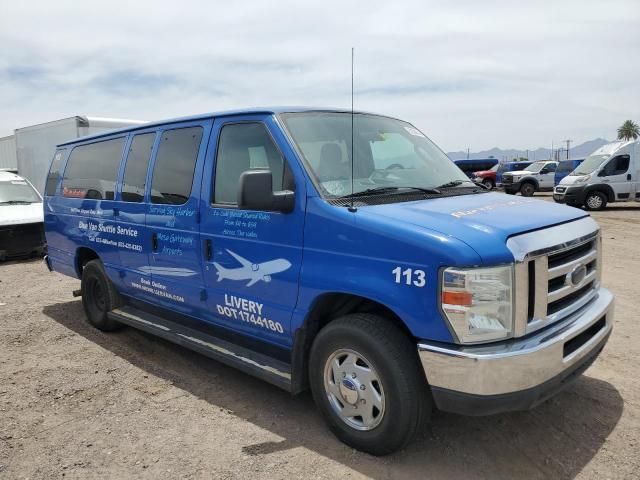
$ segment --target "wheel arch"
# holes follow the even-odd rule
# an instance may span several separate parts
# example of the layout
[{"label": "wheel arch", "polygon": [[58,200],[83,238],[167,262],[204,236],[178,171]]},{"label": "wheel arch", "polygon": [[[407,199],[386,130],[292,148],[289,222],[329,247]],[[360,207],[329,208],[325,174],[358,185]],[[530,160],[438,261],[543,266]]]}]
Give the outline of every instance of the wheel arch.
[{"label": "wheel arch", "polygon": [[100,259],[99,255],[93,250],[87,247],[80,247],[76,250],[75,261],[75,270],[78,278],[82,278],[82,272],[86,263],[92,260],[96,259]]},{"label": "wheel arch", "polygon": [[351,313],[367,313],[379,315],[394,324],[409,337],[414,338],[409,329],[398,314],[394,312],[391,308],[376,300],[362,296],[339,292],[325,292],[314,299],[301,327],[296,330],[291,360],[292,382],[292,393],[296,394],[308,389],[309,384],[308,377],[308,363],[311,346],[316,336],[321,329],[335,319]]},{"label": "wheel arch", "polygon": [[520,189],[524,184],[529,183],[533,185],[534,185],[535,190],[538,191],[539,189],[539,184],[538,180],[532,177],[526,177],[520,181]]},{"label": "wheel arch", "polygon": [[595,191],[603,193],[607,198],[607,202],[615,202],[615,194],[612,187],[606,184],[594,184],[596,185],[591,185],[585,189],[585,199],[586,201],[586,196],[590,193]]}]

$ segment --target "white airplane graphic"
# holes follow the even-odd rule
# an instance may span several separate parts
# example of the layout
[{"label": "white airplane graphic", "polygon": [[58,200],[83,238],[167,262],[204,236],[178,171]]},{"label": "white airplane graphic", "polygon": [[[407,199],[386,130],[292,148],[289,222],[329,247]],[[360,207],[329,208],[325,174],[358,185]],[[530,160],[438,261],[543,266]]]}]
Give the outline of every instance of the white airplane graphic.
[{"label": "white airplane graphic", "polygon": [[251,262],[226,248],[226,251],[238,261],[243,266],[238,268],[226,268],[215,262],[213,264],[216,268],[218,277],[217,280],[219,282],[225,279],[235,280],[240,281],[245,280],[249,280],[246,286],[250,287],[259,281],[263,281],[267,283],[271,281],[271,275],[285,271],[291,267],[291,263],[288,260],[280,258],[257,264]]}]

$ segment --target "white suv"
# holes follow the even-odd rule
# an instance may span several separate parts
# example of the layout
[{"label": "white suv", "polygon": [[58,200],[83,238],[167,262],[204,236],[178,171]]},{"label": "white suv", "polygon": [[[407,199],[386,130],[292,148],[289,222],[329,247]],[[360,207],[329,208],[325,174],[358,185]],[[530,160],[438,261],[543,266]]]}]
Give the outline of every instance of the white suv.
[{"label": "white suv", "polygon": [[513,194],[520,192],[522,196],[530,197],[537,191],[549,191],[553,190],[555,181],[555,173],[558,163],[555,161],[537,161],[528,166],[526,169],[519,171],[507,172],[502,175],[502,183],[506,194]]},{"label": "white suv", "polygon": [[15,257],[37,255],[43,255],[45,248],[45,243],[43,229],[43,209],[42,198],[30,182],[22,177],[13,173],[5,171],[0,171],[0,261]]}]

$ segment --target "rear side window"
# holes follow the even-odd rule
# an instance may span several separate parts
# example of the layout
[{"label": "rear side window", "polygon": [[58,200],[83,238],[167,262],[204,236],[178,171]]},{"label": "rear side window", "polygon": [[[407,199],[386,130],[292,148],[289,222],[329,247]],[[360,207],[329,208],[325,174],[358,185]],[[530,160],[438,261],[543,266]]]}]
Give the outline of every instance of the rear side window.
[{"label": "rear side window", "polygon": [[291,178],[285,167],[285,161],[262,123],[242,123],[228,125],[222,128],[220,135],[216,165],[214,192],[214,203],[236,205],[238,196],[239,179],[243,172],[253,169],[267,169],[271,171],[273,176],[273,191],[279,191],[283,190],[283,184],[293,180],[286,180],[285,176]]},{"label": "rear side window", "polygon": [[64,158],[65,150],[58,150],[55,154],[51,164],[49,173],[46,180],[45,191],[45,195],[50,196],[54,195],[56,190],[57,185],[60,177],[61,169]]},{"label": "rear side window", "polygon": [[170,204],[178,205],[186,203],[191,193],[195,167],[203,134],[202,126],[163,131],[155,162],[151,190],[151,203]]},{"label": "rear side window", "polygon": [[114,196],[116,179],[124,145],[124,137],[75,147],[70,154],[63,181],[63,195],[69,197],[83,198],[101,200],[113,200]]},{"label": "rear side window", "polygon": [[144,197],[146,177],[151,153],[156,135],[155,133],[147,133],[134,136],[130,146],[126,162],[125,170],[122,188],[122,200],[128,202],[142,202]]}]

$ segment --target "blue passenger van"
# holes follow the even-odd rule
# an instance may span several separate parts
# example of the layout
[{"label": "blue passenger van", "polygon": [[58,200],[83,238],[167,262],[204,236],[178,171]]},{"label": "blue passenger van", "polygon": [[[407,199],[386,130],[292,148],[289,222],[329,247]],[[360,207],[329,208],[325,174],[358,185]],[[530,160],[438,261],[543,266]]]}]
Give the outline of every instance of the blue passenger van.
[{"label": "blue passenger van", "polygon": [[155,334],[268,381],[295,394],[308,389],[332,431],[349,446],[381,456],[403,447],[425,426],[433,407],[472,416],[533,408],[583,372],[603,349],[613,325],[613,297],[601,284],[602,261],[600,229],[587,213],[566,206],[489,192],[470,181],[417,127],[397,119],[368,113],[296,108],[272,108],[208,114],[147,124],[70,141],[57,147],[46,182],[44,213],[49,269],[81,280],[79,293],[90,325],[107,332],[127,325]]}]

